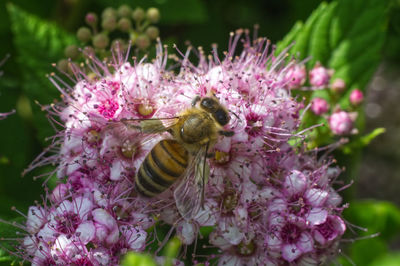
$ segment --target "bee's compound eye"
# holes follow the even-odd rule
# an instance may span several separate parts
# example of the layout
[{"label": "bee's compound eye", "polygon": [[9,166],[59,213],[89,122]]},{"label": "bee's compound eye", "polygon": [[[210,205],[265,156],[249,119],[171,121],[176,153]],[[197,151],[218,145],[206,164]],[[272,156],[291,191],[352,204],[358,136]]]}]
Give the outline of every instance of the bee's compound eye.
[{"label": "bee's compound eye", "polygon": [[229,118],[225,110],[221,109],[219,109],[215,111],[214,116],[214,117],[220,125],[224,126],[225,125],[229,122]]},{"label": "bee's compound eye", "polygon": [[214,106],[215,102],[213,99],[209,98],[203,98],[201,102],[201,106],[206,109],[208,110],[212,110]]}]

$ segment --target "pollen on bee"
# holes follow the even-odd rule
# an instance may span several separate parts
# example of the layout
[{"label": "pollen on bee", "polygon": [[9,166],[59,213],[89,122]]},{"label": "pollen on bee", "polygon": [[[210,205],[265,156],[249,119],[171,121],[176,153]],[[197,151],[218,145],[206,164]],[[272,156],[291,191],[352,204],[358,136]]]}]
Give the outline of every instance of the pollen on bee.
[{"label": "pollen on bee", "polygon": [[221,164],[225,164],[229,162],[230,160],[230,154],[227,152],[220,151],[216,150],[215,152],[215,156],[214,158],[216,163]]}]

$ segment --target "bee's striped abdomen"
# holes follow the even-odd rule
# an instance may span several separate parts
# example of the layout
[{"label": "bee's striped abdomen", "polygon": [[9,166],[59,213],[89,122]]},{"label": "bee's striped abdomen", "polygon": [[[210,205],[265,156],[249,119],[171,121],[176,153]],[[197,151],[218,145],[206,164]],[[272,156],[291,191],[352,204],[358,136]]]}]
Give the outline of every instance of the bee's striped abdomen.
[{"label": "bee's striped abdomen", "polygon": [[182,145],[175,140],[171,139],[162,140],[155,145],[151,151],[146,157],[141,166],[135,178],[135,189],[144,196],[152,197],[162,192],[172,185],[183,174],[187,167],[188,163],[188,153]]}]

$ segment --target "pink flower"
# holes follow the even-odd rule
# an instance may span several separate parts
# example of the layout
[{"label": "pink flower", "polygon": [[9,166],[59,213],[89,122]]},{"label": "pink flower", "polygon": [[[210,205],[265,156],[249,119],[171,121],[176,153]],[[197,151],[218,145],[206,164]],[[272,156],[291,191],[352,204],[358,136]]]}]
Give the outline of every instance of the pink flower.
[{"label": "pink flower", "polygon": [[346,228],[344,221],[339,217],[337,216],[331,215],[333,216],[328,216],[326,220],[323,224],[318,225],[313,232],[313,237],[319,244],[324,245],[325,245],[330,242],[341,236],[345,232]]},{"label": "pink flower", "polygon": [[[330,183],[340,174],[325,161],[318,161],[316,156],[305,152],[292,141],[305,138],[300,129],[301,112],[305,105],[292,96],[290,88],[299,87],[304,83],[305,75],[304,65],[293,61],[285,66],[286,51],[276,56],[268,40],[262,38],[252,41],[247,32],[239,31],[231,36],[228,52],[220,59],[215,47],[211,59],[200,50],[197,66],[190,62],[188,53],[182,54],[181,67],[176,73],[166,69],[167,56],[160,43],[157,48],[157,58],[152,63],[138,62],[128,63],[121,54],[114,55],[115,61],[105,64],[94,58],[90,66],[97,78],[90,81],[82,70],[75,69],[77,83],[66,90],[56,82],[56,76],[51,79],[64,96],[64,105],[51,106],[48,111],[65,122],[65,129],[57,133],[52,147],[61,151],[48,156],[45,152],[29,169],[47,163],[55,163],[60,183],[52,193],[49,208],[32,208],[37,214],[28,216],[29,234],[22,247],[41,263],[54,263],[54,255],[64,263],[93,263],[118,264],[120,255],[130,250],[145,251],[148,243],[158,241],[156,231],[161,223],[172,225],[168,237],[175,232],[186,248],[197,241],[202,227],[213,227],[209,242],[221,251],[209,257],[218,256],[218,264],[254,265],[267,263],[273,265],[295,263],[312,258],[319,263],[324,262],[327,246],[331,247],[339,241],[341,234],[336,217],[340,219],[341,199]],[[158,141],[172,137],[168,132],[157,134],[145,134],[129,123],[134,119],[172,118],[191,106],[192,99],[197,96],[203,97],[212,93],[229,112],[230,121],[224,128],[234,133],[233,137],[220,136],[215,146],[210,147],[207,164],[211,173],[205,185],[205,198],[201,209],[189,217],[182,217],[177,208],[173,192],[180,180],[161,194],[149,199],[138,196],[134,189],[134,178],[146,156]],[[329,71],[317,65],[310,74],[310,82],[313,86],[322,87],[329,83]],[[328,106],[318,99],[312,110],[320,114],[327,111]],[[243,49],[237,56],[236,47],[243,42]],[[64,251],[54,254],[54,247],[62,247]],[[321,248],[314,243],[322,243],[325,238],[327,245]],[[45,250],[41,255],[37,254],[38,250]],[[155,226],[155,233],[148,230]]]}]

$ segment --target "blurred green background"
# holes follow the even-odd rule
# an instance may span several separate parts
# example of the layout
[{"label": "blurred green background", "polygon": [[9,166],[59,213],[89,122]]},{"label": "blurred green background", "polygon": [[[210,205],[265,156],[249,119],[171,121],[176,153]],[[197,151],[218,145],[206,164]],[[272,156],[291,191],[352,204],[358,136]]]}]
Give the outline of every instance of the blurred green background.
[{"label": "blurred green background", "polygon": [[[43,0],[39,1],[23,0],[8,1],[0,0],[0,59],[8,54],[12,55],[0,69],[4,72],[0,79],[0,112],[6,112],[16,108],[17,113],[0,122],[0,217],[7,220],[19,216],[10,209],[14,206],[25,214],[30,205],[36,200],[40,201],[43,190],[41,179],[34,181],[32,177],[51,168],[39,169],[21,178],[21,173],[47,145],[45,138],[52,135],[54,131],[50,127],[45,114],[33,101],[37,100],[44,104],[52,103],[60,95],[44,75],[54,70],[50,64],[59,61],[66,43],[73,40],[77,29],[84,24],[84,17],[87,12],[93,11],[100,14],[103,9],[109,6],[117,7],[124,3],[134,7],[158,7],[161,13],[161,20],[157,25],[160,30],[161,39],[168,44],[176,43],[183,50],[188,40],[195,46],[203,46],[207,52],[212,43],[217,43],[222,51],[226,49],[230,31],[240,28],[252,28],[256,24],[260,25],[259,36],[266,36],[274,43],[282,40],[298,20],[306,21],[312,12],[320,5],[322,1],[270,0],[261,1],[229,0],[141,0],[129,1],[85,0]],[[387,1],[386,18],[381,18],[384,22],[386,35],[383,41],[383,48],[379,52],[382,61],[368,88],[366,105],[366,133],[377,127],[387,127],[386,134],[377,138],[373,143],[362,151],[361,163],[351,169],[358,177],[346,196],[345,201],[350,202],[350,208],[344,214],[351,223],[370,229],[368,233],[358,232],[358,236],[350,233],[345,238],[350,240],[377,232],[381,232],[381,237],[357,241],[343,250],[357,265],[400,265],[400,212],[398,208],[400,204],[400,148],[400,92],[400,1]],[[29,36],[30,19],[26,21],[19,11],[15,13],[15,8],[55,27],[53,34],[57,40],[47,44],[48,32],[35,32],[35,36]],[[349,264],[348,259],[342,259],[340,263]],[[350,14],[353,18],[357,20],[357,14]],[[27,30],[26,35],[21,35],[22,30]]]}]

